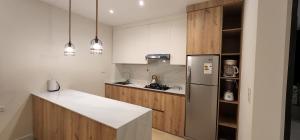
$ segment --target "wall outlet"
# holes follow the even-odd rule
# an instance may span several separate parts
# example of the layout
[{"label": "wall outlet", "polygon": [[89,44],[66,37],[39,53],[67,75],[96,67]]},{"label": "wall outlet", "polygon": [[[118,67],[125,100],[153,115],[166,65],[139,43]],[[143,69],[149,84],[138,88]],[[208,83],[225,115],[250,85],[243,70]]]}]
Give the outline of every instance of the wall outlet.
[{"label": "wall outlet", "polygon": [[4,112],[5,111],[5,107],[1,105],[0,106],[0,112]]}]

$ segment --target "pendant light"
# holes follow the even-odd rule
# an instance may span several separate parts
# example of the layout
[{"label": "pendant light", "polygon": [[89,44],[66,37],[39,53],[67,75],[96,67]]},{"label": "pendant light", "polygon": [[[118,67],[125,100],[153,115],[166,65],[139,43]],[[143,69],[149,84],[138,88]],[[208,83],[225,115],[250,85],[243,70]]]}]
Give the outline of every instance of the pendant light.
[{"label": "pendant light", "polygon": [[74,44],[72,44],[71,39],[71,3],[72,5],[71,0],[69,0],[69,41],[65,46],[64,51],[64,55],[67,56],[75,56],[76,50]]},{"label": "pendant light", "polygon": [[103,43],[98,37],[98,0],[96,0],[96,35],[95,39],[92,40],[90,46],[91,44],[90,49],[90,53],[93,54],[102,54],[103,50]]}]

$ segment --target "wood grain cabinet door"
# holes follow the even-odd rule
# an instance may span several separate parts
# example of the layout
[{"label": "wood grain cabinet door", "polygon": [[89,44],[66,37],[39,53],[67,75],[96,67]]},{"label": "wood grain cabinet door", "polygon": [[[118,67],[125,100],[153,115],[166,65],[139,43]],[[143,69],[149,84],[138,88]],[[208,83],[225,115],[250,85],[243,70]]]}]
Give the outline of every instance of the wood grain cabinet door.
[{"label": "wood grain cabinet door", "polygon": [[148,104],[149,108],[150,108],[157,111],[161,111],[161,112],[165,111],[165,94],[161,93],[148,91],[147,93],[148,95]]},{"label": "wood grain cabinet door", "polygon": [[165,100],[166,104],[165,106],[164,121],[164,129],[165,131],[178,136],[184,136],[185,118],[185,98],[184,96],[170,95],[166,95]]},{"label": "wood grain cabinet door", "polygon": [[159,130],[164,131],[165,131],[165,126],[164,128],[165,123],[164,116],[165,113],[160,111],[153,110],[152,115],[152,127]]},{"label": "wood grain cabinet door", "polygon": [[185,109],[185,97],[181,96],[164,93],[153,91],[146,90],[127,87],[116,86],[105,84],[105,92],[106,97],[112,99],[134,104],[153,109],[152,116],[153,114],[153,128],[154,128],[179,136],[184,137],[184,131]]},{"label": "wood grain cabinet door", "polygon": [[211,54],[220,54],[221,38],[221,7],[219,6],[220,7],[215,7],[192,12],[188,13],[188,21],[187,46],[187,55]]}]

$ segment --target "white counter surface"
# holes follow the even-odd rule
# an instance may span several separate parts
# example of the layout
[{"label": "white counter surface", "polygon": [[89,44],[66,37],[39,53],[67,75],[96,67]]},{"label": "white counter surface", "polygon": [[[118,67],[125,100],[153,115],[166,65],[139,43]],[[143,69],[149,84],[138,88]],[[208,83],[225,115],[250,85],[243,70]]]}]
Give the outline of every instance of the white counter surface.
[{"label": "white counter surface", "polygon": [[31,93],[34,95],[53,103],[65,108],[94,120],[111,127],[117,129],[127,124],[145,114],[152,111],[150,109],[146,108],[135,105],[130,104],[102,97],[74,90],[64,90],[56,92],[45,92],[41,93],[37,92]]}]

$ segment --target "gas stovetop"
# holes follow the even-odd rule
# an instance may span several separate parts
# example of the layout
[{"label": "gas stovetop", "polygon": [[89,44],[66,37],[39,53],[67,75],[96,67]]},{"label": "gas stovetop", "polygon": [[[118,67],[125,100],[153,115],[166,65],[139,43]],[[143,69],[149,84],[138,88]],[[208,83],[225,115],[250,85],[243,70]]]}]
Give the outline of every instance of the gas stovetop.
[{"label": "gas stovetop", "polygon": [[151,85],[146,85],[145,88],[153,89],[160,90],[164,90],[164,91],[169,89],[171,88],[166,85],[158,84],[149,84]]}]

